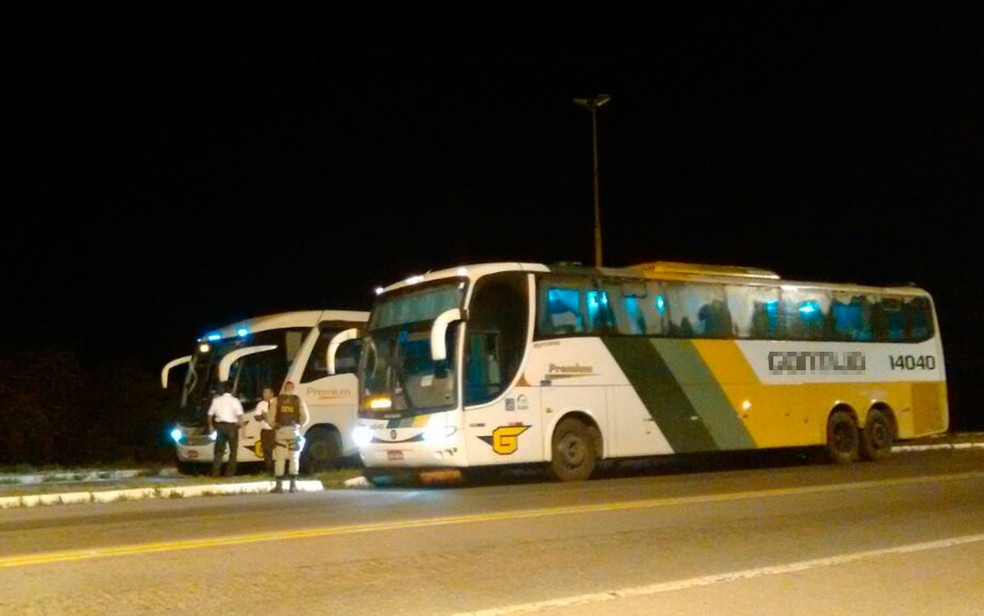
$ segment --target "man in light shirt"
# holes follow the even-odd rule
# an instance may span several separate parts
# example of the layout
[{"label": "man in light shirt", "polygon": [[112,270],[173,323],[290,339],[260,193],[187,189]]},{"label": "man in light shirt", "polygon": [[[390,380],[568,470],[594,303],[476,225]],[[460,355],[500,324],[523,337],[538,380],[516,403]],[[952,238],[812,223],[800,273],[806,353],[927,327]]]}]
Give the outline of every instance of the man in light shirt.
[{"label": "man in light shirt", "polygon": [[262,394],[262,400],[257,404],[256,409],[255,418],[259,422],[261,430],[260,435],[261,446],[267,472],[272,476],[274,475],[274,464],[273,453],[275,445],[275,430],[272,423],[273,419],[271,409],[271,402],[274,397],[274,390],[270,387],[264,387]]},{"label": "man in light shirt", "polygon": [[229,462],[225,471],[226,476],[233,476],[236,470],[239,430],[243,422],[244,411],[240,400],[227,391],[226,383],[219,383],[216,391],[218,395],[214,398],[208,411],[208,418],[209,430],[216,433],[211,472],[212,477],[218,476],[227,444],[229,447]]}]

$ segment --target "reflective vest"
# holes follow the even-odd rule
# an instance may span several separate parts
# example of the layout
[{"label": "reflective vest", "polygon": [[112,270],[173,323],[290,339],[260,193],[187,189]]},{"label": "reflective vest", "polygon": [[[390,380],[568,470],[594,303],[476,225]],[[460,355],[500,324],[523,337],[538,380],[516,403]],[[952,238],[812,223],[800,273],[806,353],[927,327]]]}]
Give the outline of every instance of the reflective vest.
[{"label": "reflective vest", "polygon": [[277,399],[276,423],[276,427],[282,427],[295,426],[301,424],[301,401],[298,395],[282,395]]}]

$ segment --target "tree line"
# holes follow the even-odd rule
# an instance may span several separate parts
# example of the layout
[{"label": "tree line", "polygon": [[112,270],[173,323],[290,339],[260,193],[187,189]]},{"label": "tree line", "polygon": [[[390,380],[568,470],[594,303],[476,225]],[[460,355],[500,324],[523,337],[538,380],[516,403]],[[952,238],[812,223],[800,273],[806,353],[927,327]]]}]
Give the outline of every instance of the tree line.
[{"label": "tree line", "polygon": [[89,366],[82,363],[75,352],[61,349],[42,349],[10,353],[0,358],[0,466],[30,465],[34,467],[96,464],[139,463],[167,463],[173,459],[173,444],[168,442],[167,431],[174,419],[173,402],[160,386],[157,374],[136,360],[118,359],[105,361]]}]

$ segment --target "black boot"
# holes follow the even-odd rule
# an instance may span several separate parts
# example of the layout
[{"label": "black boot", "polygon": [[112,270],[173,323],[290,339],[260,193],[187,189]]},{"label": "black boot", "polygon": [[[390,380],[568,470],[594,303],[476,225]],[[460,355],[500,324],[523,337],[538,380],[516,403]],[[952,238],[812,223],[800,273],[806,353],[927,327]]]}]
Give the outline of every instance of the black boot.
[{"label": "black boot", "polygon": [[277,477],[276,480],[276,484],[272,491],[270,492],[274,493],[283,493],[282,482],[282,477]]},{"label": "black boot", "polygon": [[296,476],[291,474],[290,479],[289,492],[294,494],[297,490],[296,480]]}]

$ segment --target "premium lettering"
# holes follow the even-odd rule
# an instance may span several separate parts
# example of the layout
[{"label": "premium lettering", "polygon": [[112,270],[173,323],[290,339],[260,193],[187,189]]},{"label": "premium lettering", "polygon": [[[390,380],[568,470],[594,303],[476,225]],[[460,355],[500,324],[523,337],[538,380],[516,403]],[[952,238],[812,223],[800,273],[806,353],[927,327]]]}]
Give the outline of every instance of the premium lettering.
[{"label": "premium lettering", "polygon": [[819,351],[815,352],[803,351],[776,351],[768,353],[768,366],[770,374],[805,374],[828,373],[860,374],[865,371],[865,356],[863,352],[857,351],[835,352]]}]

